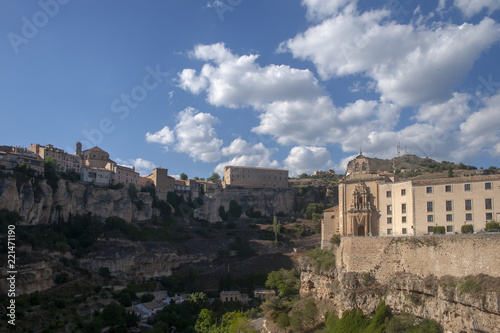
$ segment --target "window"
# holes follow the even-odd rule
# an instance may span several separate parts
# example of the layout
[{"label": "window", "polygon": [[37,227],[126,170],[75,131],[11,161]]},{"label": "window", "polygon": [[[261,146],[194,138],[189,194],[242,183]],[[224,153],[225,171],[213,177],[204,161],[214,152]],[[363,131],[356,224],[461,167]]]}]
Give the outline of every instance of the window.
[{"label": "window", "polygon": [[432,194],[433,192],[433,187],[427,187],[426,190],[427,195],[428,194]]},{"label": "window", "polygon": [[466,199],[468,200],[465,200],[465,210],[472,210],[472,201],[470,199]]},{"label": "window", "polygon": [[471,189],[471,184],[464,184],[464,190],[466,191],[470,191]]},{"label": "window", "polygon": [[488,182],[486,183],[485,184],[485,190],[490,190],[492,188],[491,183],[492,182]]},{"label": "window", "polygon": [[402,223],[406,223],[407,222],[406,217],[407,216],[402,216]]},{"label": "window", "polygon": [[387,191],[386,193],[386,197],[390,198],[392,195],[391,191]]},{"label": "window", "polygon": [[387,214],[390,215],[392,214],[392,205],[387,205]]},{"label": "window", "polygon": [[392,217],[387,217],[387,224],[392,224]]},{"label": "window", "polygon": [[453,221],[453,215],[451,214],[446,214],[446,221],[449,222]]},{"label": "window", "polygon": [[406,213],[406,204],[404,204],[406,203],[402,204],[402,212],[403,214]]},{"label": "window", "polygon": [[466,221],[472,221],[472,213],[467,213],[466,216]]},{"label": "window", "polygon": [[446,201],[446,211],[450,211],[454,210],[452,208],[452,201]]},{"label": "window", "polygon": [[433,202],[427,202],[427,212],[433,212]]},{"label": "window", "polygon": [[392,229],[387,229],[387,235],[392,235]]},{"label": "window", "polygon": [[453,232],[453,226],[446,226],[446,232]]},{"label": "window", "polygon": [[405,196],[406,194],[406,189],[401,189],[401,196]]},{"label": "window", "polygon": [[427,221],[429,222],[433,222],[434,220],[433,215],[427,215]]},{"label": "window", "polygon": [[428,226],[428,230],[427,228],[428,233],[434,232],[433,231],[433,226]]},{"label": "window", "polygon": [[486,198],[485,201],[485,209],[489,210],[492,209],[492,199],[490,198]]},{"label": "window", "polygon": [[450,185],[446,185],[445,188],[445,192],[452,192],[452,186]]},{"label": "window", "polygon": [[402,234],[407,234],[407,228],[402,228]]},{"label": "window", "polygon": [[493,214],[491,213],[486,213],[486,220],[488,221],[493,220]]}]

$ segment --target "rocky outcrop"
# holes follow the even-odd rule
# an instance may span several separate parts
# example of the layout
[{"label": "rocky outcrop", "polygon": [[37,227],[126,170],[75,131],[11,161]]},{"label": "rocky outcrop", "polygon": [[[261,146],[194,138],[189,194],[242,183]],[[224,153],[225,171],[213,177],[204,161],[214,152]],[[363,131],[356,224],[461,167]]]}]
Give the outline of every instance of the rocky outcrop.
[{"label": "rocky outcrop", "polygon": [[[114,190],[98,187],[93,185],[59,180],[54,188],[50,187],[45,181],[31,178],[22,179],[11,176],[2,176],[0,180],[0,207],[19,213],[23,218],[22,224],[46,224],[67,221],[70,215],[91,213],[104,218],[115,215],[128,221],[144,221],[150,219],[152,215],[152,197],[147,193],[138,193],[137,199],[131,200],[126,189]],[[138,201],[142,201],[142,205],[136,205]]]},{"label": "rocky outcrop", "polygon": [[[497,332],[500,327],[500,276],[497,269],[499,257],[497,249],[500,242],[500,235],[486,235],[484,236],[460,236],[425,238],[343,238],[341,244],[335,250],[335,267],[325,271],[317,268],[312,259],[304,258],[301,262],[301,295],[312,293],[319,300],[328,301],[331,306],[331,311],[336,311],[340,316],[345,310],[360,309],[367,315],[372,315],[381,298],[397,313],[410,313],[420,318],[432,318],[441,324],[446,332]],[[474,256],[474,262],[468,262]]]},{"label": "rocky outcrop", "polygon": [[229,187],[225,188],[208,189],[203,198],[203,204],[195,209],[195,217],[206,220],[210,222],[215,222],[222,221],[219,215],[219,207],[222,205],[228,212],[231,199],[235,201],[242,206],[244,213],[248,208],[253,208],[254,212],[259,212],[264,216],[272,216],[279,213],[290,214],[294,212],[295,196],[295,189],[250,188],[240,187]]},{"label": "rocky outcrop", "polygon": [[100,267],[107,267],[110,271],[111,275],[123,281],[129,282],[140,281],[171,275],[173,270],[184,264],[193,264],[203,261],[207,261],[215,259],[215,254],[211,257],[197,254],[189,255],[181,255],[171,246],[167,243],[143,242],[135,242],[123,240],[108,240],[96,245],[97,250],[89,254],[83,259],[80,260],[80,265],[92,272],[97,273]]}]

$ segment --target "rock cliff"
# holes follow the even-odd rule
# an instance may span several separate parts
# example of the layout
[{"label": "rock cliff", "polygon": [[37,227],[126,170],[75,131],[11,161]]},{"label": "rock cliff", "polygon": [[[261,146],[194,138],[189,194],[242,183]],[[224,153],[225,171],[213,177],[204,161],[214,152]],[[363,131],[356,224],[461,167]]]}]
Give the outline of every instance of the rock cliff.
[{"label": "rock cliff", "polygon": [[[301,295],[312,293],[317,299],[329,302],[331,311],[336,311],[340,316],[344,310],[361,309],[367,316],[373,313],[380,299],[384,299],[395,313],[410,313],[420,318],[432,318],[441,324],[446,332],[500,332],[500,277],[498,264],[499,256],[497,249],[500,242],[500,235],[486,235],[484,236],[458,236],[427,238],[406,238],[402,239],[380,238],[343,238],[341,244],[335,250],[335,266],[325,269],[318,268],[310,258],[301,261]],[[458,264],[458,257],[463,263]]]},{"label": "rock cliff", "polygon": [[234,200],[243,207],[243,212],[252,207],[255,212],[259,212],[264,216],[272,216],[281,212],[287,214],[293,213],[295,205],[296,190],[292,188],[288,189],[256,188],[234,187],[227,187],[208,190],[203,197],[203,205],[199,206],[195,211],[195,217],[206,220],[210,222],[215,222],[222,221],[219,215],[219,207],[222,205],[228,212],[230,200]]},{"label": "rock cliff", "polygon": [[63,180],[59,180],[54,189],[47,184],[45,180],[39,180],[31,178],[25,178],[10,176],[1,176],[0,181],[0,207],[19,213],[23,218],[22,224],[46,224],[67,221],[70,215],[91,213],[104,218],[111,216],[117,216],[128,221],[144,221],[152,218],[152,197],[147,193],[138,193],[137,202],[142,201],[141,209],[132,201],[126,189],[114,190],[97,187],[90,184],[76,183]]}]

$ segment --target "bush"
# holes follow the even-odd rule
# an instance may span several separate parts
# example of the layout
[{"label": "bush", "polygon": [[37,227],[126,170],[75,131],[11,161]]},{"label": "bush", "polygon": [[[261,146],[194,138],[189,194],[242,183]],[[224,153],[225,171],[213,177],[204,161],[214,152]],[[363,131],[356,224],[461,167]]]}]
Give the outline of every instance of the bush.
[{"label": "bush", "polygon": [[322,270],[327,271],[335,267],[335,256],[330,252],[324,250],[320,248],[316,248],[307,252],[306,255],[309,258],[315,272],[318,273]]},{"label": "bush", "polygon": [[471,279],[469,279],[459,287],[461,293],[466,293],[479,292],[481,289],[482,288]]},{"label": "bush", "polygon": [[436,234],[445,234],[446,232],[446,228],[443,226],[434,226],[433,229],[433,233]]},{"label": "bush", "polygon": [[69,281],[69,274],[66,272],[62,272],[55,277],[55,281],[53,281],[57,284],[61,284],[65,283]]},{"label": "bush", "polygon": [[486,224],[486,229],[485,229],[486,231],[496,229],[500,229],[500,224],[498,222],[494,221],[491,221]]},{"label": "bush", "polygon": [[469,224],[470,225],[463,225],[461,228],[461,232],[464,234],[469,234],[474,232],[474,226]]},{"label": "bush", "polygon": [[330,239],[331,244],[338,246],[340,245],[341,240],[341,236],[340,234],[336,234],[332,236],[331,241]]}]

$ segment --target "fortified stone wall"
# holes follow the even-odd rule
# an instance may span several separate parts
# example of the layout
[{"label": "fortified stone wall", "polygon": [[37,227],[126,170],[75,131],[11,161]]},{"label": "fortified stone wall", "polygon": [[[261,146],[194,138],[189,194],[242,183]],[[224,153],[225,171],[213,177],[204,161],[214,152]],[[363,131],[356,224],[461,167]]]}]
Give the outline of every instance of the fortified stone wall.
[{"label": "fortified stone wall", "polygon": [[405,237],[344,237],[337,251],[337,269],[341,269],[347,272],[370,273],[381,283],[388,283],[396,272],[407,273],[423,277],[433,275],[439,278],[445,276],[464,277],[470,275],[484,274],[495,277],[500,277],[500,250],[500,235],[494,234]]}]

